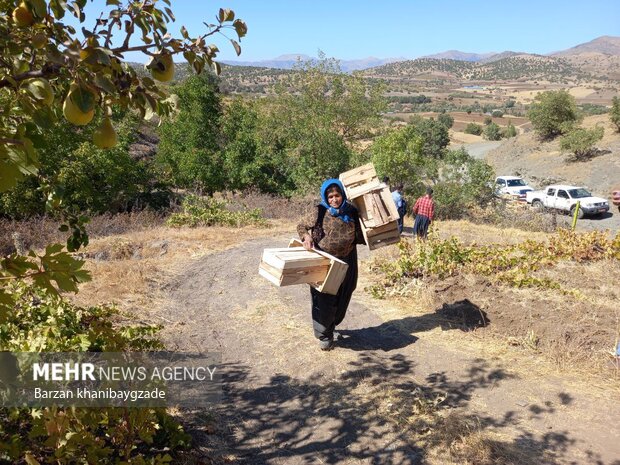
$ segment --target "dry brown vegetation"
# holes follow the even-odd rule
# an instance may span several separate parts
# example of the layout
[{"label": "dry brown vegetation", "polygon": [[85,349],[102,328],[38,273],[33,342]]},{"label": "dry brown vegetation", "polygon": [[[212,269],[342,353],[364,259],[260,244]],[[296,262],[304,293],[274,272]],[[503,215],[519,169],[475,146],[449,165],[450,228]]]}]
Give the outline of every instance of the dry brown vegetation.
[{"label": "dry brown vegetation", "polygon": [[[531,370],[531,356],[537,357],[535,361],[536,369],[585,373],[601,380],[614,379],[615,389],[620,390],[620,374],[612,353],[620,338],[620,293],[610,277],[620,273],[620,263],[615,259],[586,263],[566,262],[543,271],[541,276],[557,281],[566,289],[574,289],[580,292],[575,296],[568,296],[553,289],[529,288],[513,288],[506,285],[494,284],[484,277],[475,275],[456,276],[442,279],[432,278],[414,279],[406,288],[395,291],[385,302],[390,310],[383,316],[391,320],[408,315],[428,315],[434,312],[440,327],[465,325],[464,330],[476,329],[466,341],[485,353],[519,358],[513,369]],[[434,234],[441,238],[456,237],[464,244],[515,244],[529,240],[546,241],[551,235],[547,232],[532,232],[521,229],[503,228],[464,221],[445,221],[436,223]],[[397,260],[398,250],[391,247],[375,251],[371,263]],[[463,336],[454,332],[443,332],[432,321],[429,327],[454,344],[462,344]],[[477,316],[481,311],[488,324],[483,327],[467,327],[466,319]],[[364,288],[371,286],[375,278],[373,271],[365,269],[362,278]],[[451,312],[454,301],[464,303],[454,316]]]}]

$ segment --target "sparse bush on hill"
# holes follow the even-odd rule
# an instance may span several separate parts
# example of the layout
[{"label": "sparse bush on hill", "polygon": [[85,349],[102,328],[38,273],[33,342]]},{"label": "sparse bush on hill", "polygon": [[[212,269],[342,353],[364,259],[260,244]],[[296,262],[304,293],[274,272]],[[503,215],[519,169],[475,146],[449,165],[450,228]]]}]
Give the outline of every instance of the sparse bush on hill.
[{"label": "sparse bush on hill", "polygon": [[467,125],[464,130],[465,133],[476,135],[481,135],[483,131],[483,129],[481,125],[472,122]]},{"label": "sparse bush on hill", "polygon": [[601,125],[592,129],[579,128],[573,129],[565,134],[560,141],[560,148],[573,154],[571,158],[574,161],[581,161],[589,158],[594,153],[595,149],[594,144],[602,139],[604,134],[604,129]]},{"label": "sparse bush on hill", "polygon": [[189,195],[183,201],[181,207],[181,212],[171,215],[165,223],[169,226],[177,227],[184,226],[194,227],[201,226],[211,226],[218,225],[239,227],[249,225],[265,226],[266,222],[262,215],[260,209],[237,211],[231,211],[226,208],[226,203],[212,198]]},{"label": "sparse bush on hill", "polygon": [[427,278],[443,279],[449,276],[462,275],[469,273],[484,276],[495,284],[503,284],[519,288],[533,288],[552,289],[566,295],[583,296],[578,289],[567,289],[557,282],[545,277],[537,276],[536,272],[545,268],[557,266],[561,261],[587,262],[620,258],[620,234],[612,239],[603,231],[596,231],[585,233],[577,233],[567,230],[559,230],[557,234],[550,238],[549,243],[530,240],[515,245],[501,246],[496,245],[484,246],[477,245],[465,246],[455,237],[443,240],[430,236],[426,242],[401,241],[399,259],[374,268],[382,281],[369,288],[374,296],[380,298],[403,289],[412,279]]},{"label": "sparse bush on hill", "polygon": [[502,131],[502,137],[507,138],[515,137],[517,135],[517,131],[515,126],[510,122],[509,123]]},{"label": "sparse bush on hill", "polygon": [[502,131],[497,123],[492,122],[487,125],[484,129],[483,137],[490,141],[496,141],[502,139]]},{"label": "sparse bush on hill", "polygon": [[610,119],[612,123],[616,126],[618,132],[620,132],[620,97],[615,96],[613,99],[612,103],[612,107],[610,113]]},{"label": "sparse bush on hill", "polygon": [[535,100],[528,112],[528,116],[534,129],[541,139],[551,139],[568,131],[575,124],[580,120],[574,97],[565,90],[559,90],[557,91],[548,91],[536,95]]},{"label": "sparse bush on hill", "polygon": [[450,115],[447,113],[440,113],[437,118],[437,121],[442,124],[449,129],[453,126],[454,122],[454,118]]}]

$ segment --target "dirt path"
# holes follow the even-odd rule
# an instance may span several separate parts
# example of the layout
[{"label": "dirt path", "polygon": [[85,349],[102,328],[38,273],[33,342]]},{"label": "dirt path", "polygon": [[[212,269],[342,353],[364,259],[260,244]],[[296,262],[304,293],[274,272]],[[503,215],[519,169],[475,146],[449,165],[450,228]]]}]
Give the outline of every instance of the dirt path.
[{"label": "dirt path", "polygon": [[[308,289],[304,286],[277,288],[256,274],[262,248],[286,245],[287,237],[249,241],[241,246],[196,260],[169,285],[169,302],[156,313],[166,321],[164,337],[172,351],[221,351],[225,375],[223,403],[218,408],[215,432],[204,425],[211,420],[196,412],[186,412],[186,421],[203,449],[219,456],[221,463],[276,464],[408,464],[447,463],[430,458],[417,439],[427,436],[433,425],[425,424],[426,411],[439,401],[442,414],[454,413],[491,435],[497,454],[526,452],[531,463],[620,464],[619,432],[620,402],[603,389],[592,388],[586,393],[576,379],[522,373],[511,366],[513,360],[485,359],[474,347],[444,340],[435,316],[393,316],[381,302],[364,298],[362,289],[357,290],[342,329],[344,337],[334,352],[320,352],[311,332]],[[360,248],[362,261],[369,253]],[[472,305],[465,302],[454,302],[454,306]]]}]

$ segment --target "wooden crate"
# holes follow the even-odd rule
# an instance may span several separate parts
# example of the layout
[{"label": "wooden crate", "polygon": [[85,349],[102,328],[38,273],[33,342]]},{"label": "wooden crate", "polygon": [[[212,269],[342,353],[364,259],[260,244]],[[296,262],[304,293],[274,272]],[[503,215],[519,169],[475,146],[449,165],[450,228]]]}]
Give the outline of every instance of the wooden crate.
[{"label": "wooden crate", "polygon": [[364,228],[372,228],[384,225],[399,219],[398,212],[392,196],[387,187],[372,190],[360,197],[355,198],[352,202],[359,211]]},{"label": "wooden crate", "polygon": [[340,179],[344,186],[347,197],[356,207],[359,211],[362,229],[368,246],[370,250],[386,245],[397,243],[400,239],[397,222],[399,218],[398,211],[388,186],[384,183],[379,182],[374,165],[370,163],[341,174]]},{"label": "wooden crate", "polygon": [[309,251],[305,250],[299,240],[292,239],[288,248],[264,249],[258,273],[277,286],[283,286],[301,284],[310,284],[321,292],[336,295],[349,267],[345,262],[324,252],[315,250]]},{"label": "wooden crate", "polygon": [[393,221],[386,224],[372,228],[362,228],[363,234],[370,251],[381,247],[400,242],[400,234],[397,221]]},{"label": "wooden crate", "polygon": [[379,187],[380,183],[373,164],[369,163],[367,164],[340,174],[339,178],[343,185],[348,199],[351,200],[364,194],[370,190]]}]

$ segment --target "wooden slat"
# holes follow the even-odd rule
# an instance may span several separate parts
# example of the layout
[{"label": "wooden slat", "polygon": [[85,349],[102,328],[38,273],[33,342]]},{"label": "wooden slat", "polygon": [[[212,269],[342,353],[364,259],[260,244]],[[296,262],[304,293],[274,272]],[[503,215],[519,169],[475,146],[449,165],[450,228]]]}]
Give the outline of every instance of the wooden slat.
[{"label": "wooden slat", "polygon": [[[348,265],[343,261],[323,251],[313,249],[313,252],[318,254],[330,260],[330,265],[328,273],[323,280],[309,285],[311,285],[321,292],[336,295],[345,276]],[[288,246],[293,247],[300,245],[302,243],[297,239],[291,239]]]},{"label": "wooden slat", "polygon": [[280,286],[280,279],[275,277],[272,275],[267,271],[261,267],[259,267],[259,274],[277,286]]},{"label": "wooden slat", "polygon": [[282,277],[281,284],[282,286],[299,284],[309,284],[318,282],[326,280],[327,274],[328,276],[330,270],[330,266],[323,267],[318,267],[321,269],[315,269],[310,272],[303,270],[299,270],[295,273],[283,275]]},{"label": "wooden slat", "polygon": [[260,266],[260,268],[269,273],[274,277],[280,280],[281,280],[282,276],[282,270],[274,267],[263,261],[261,261]]},{"label": "wooden slat", "polygon": [[383,224],[389,222],[389,213],[385,206],[380,192],[372,192],[372,202],[373,216],[376,225]]},{"label": "wooden slat", "polygon": [[381,196],[384,203],[391,219],[390,221],[398,220],[399,218],[398,210],[391,193],[388,188],[381,191]]},{"label": "wooden slat", "polygon": [[347,264],[341,261],[334,261],[331,266],[329,271],[324,281],[320,284],[319,291],[327,294],[336,295],[345,277],[348,268]]},{"label": "wooden slat", "polygon": [[360,183],[367,182],[377,178],[376,171],[372,163],[368,163],[368,164],[361,166],[340,174],[339,178],[345,187],[354,186]]},{"label": "wooden slat", "polygon": [[310,267],[317,266],[325,266],[329,265],[329,259],[319,256],[313,252],[307,251],[302,247],[280,250],[274,252],[267,249],[263,252],[263,261],[276,268],[282,269]]},{"label": "wooden slat", "polygon": [[348,187],[345,186],[346,195],[349,200],[353,200],[363,195],[380,187],[381,185],[378,179],[373,179],[368,182],[359,185]]}]

